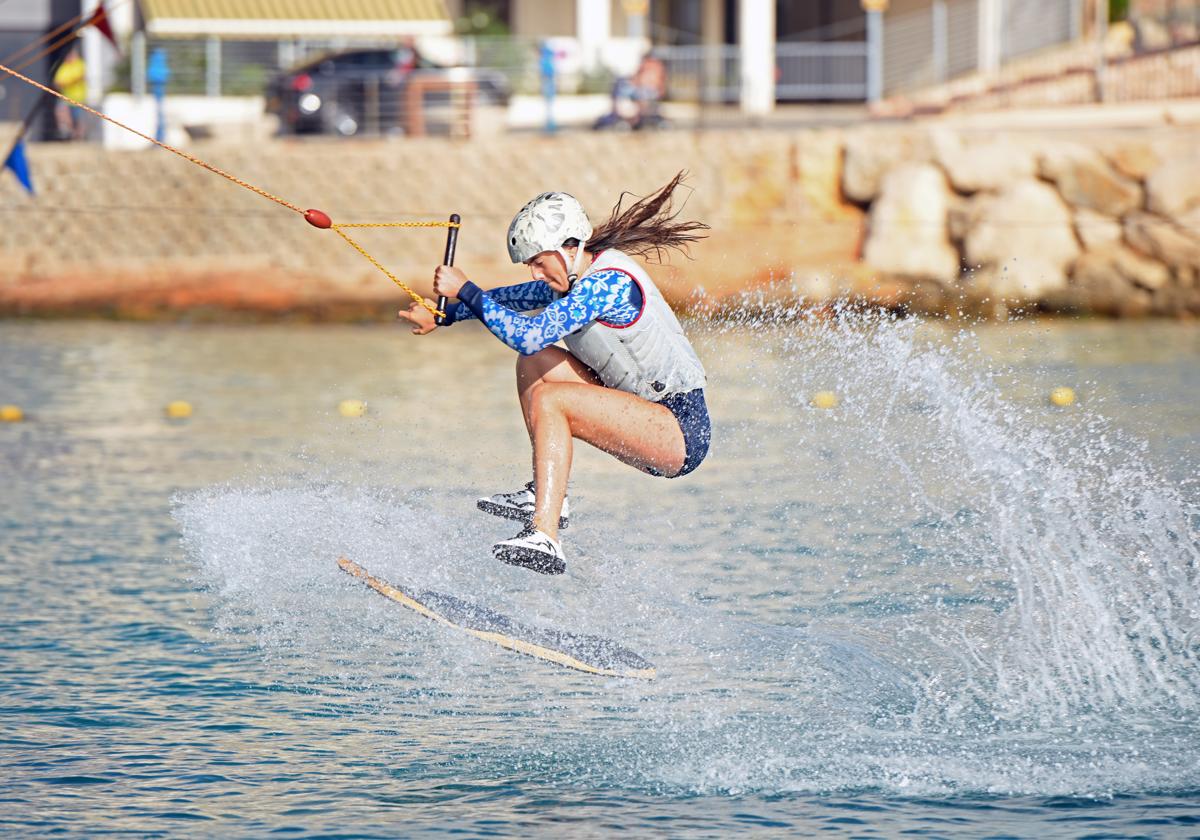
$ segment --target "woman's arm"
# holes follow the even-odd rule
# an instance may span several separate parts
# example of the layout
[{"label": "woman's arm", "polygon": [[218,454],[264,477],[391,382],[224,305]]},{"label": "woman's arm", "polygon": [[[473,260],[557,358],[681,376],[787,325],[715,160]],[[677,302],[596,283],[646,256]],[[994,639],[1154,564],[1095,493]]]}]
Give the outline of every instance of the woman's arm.
[{"label": "woman's arm", "polygon": [[[491,289],[486,293],[493,301],[506,308],[514,311],[523,312],[545,307],[554,300],[554,291],[544,281],[531,281],[523,283]],[[477,315],[460,301],[446,305],[446,325],[459,321],[475,319]]]},{"label": "woman's arm", "polygon": [[492,298],[492,292],[485,292],[470,282],[464,284],[458,294],[460,302],[480,319],[497,338],[523,355],[532,355],[601,317],[621,325],[633,322],[641,308],[641,293],[624,272],[603,270],[581,278],[566,296],[550,302],[540,314],[528,317],[502,305]]}]

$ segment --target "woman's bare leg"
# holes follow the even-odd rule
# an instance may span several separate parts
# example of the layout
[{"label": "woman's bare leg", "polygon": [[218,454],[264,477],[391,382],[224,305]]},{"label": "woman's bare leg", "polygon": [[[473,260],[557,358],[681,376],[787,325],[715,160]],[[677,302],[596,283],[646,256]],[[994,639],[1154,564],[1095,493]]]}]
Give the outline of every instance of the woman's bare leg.
[{"label": "woman's bare leg", "polygon": [[573,455],[573,438],[578,438],[640,469],[652,468],[663,475],[674,475],[682,469],[686,458],[683,435],[674,416],[666,407],[625,392],[590,383],[543,381],[529,395],[526,416],[533,444],[536,502],[533,523],[535,528],[555,538]]},{"label": "woman's bare leg", "polygon": [[532,396],[538,387],[546,383],[579,383],[599,385],[599,380],[591,370],[568,352],[552,345],[534,354],[517,356],[516,377],[518,394],[524,420],[532,443],[533,437],[531,418]]}]

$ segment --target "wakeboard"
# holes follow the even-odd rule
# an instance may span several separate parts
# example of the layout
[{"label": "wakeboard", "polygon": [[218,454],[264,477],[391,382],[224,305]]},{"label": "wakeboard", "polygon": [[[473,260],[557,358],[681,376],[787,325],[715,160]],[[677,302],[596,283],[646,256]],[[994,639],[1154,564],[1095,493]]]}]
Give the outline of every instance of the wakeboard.
[{"label": "wakeboard", "polygon": [[343,570],[387,598],[439,623],[510,650],[562,666],[595,675],[653,680],[657,672],[652,664],[634,652],[606,638],[522,624],[500,613],[451,595],[427,590],[405,590],[372,575],[354,561],[342,556],[336,563]]}]

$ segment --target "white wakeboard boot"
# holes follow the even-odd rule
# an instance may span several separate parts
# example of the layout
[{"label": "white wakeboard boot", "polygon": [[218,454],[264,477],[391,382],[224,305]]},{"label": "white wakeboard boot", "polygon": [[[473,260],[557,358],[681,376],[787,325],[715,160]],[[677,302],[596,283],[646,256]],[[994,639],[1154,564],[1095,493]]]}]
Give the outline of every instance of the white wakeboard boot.
[{"label": "white wakeboard boot", "polygon": [[[532,520],[536,502],[534,482],[530,481],[520,490],[509,493],[501,493],[478,499],[476,507],[485,512],[500,517],[519,521],[529,524]],[[569,520],[569,498],[564,496],[559,519],[559,529],[567,529]]]},{"label": "white wakeboard boot", "polygon": [[496,558],[509,565],[520,566],[541,574],[554,575],[565,573],[565,559],[560,543],[555,539],[531,526],[527,526],[513,538],[494,544],[493,551]]}]

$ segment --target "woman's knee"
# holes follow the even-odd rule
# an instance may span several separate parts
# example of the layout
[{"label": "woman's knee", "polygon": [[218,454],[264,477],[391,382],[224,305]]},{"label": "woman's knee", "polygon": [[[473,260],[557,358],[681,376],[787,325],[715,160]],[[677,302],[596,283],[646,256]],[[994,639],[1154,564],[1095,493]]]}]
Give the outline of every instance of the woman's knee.
[{"label": "woman's knee", "polygon": [[562,386],[557,386],[553,383],[539,382],[529,390],[530,420],[535,424],[551,416],[561,415],[563,411],[561,396]]}]

